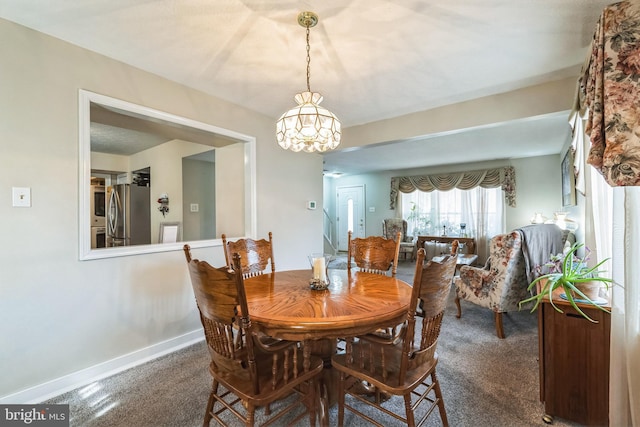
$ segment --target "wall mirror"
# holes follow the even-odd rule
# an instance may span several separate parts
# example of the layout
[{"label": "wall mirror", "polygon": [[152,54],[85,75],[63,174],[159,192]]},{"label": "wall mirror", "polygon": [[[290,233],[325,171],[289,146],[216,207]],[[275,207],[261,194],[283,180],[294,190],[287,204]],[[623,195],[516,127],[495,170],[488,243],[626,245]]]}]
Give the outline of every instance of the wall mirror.
[{"label": "wall mirror", "polygon": [[[80,89],[79,101],[79,258],[83,260],[177,250],[188,242],[193,248],[221,245],[221,233],[237,237],[254,236],[256,227],[255,200],[255,138],[204,123]],[[174,242],[160,242],[161,225],[181,224]]]}]

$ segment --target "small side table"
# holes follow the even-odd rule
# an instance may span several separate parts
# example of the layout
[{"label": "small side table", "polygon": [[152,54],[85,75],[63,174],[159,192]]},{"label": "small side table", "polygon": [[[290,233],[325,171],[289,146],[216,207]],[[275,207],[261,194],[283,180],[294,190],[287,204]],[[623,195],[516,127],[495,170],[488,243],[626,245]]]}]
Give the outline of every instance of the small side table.
[{"label": "small side table", "polygon": [[[579,308],[599,323],[592,323],[583,317],[566,301],[559,296],[562,291],[558,288],[553,294],[554,303],[563,309],[563,313],[557,312],[551,305],[548,299],[544,299],[538,309],[538,318],[540,374],[540,399],[544,404],[546,416],[556,416],[588,426],[596,426],[609,425],[609,356],[611,315],[591,306],[578,303]],[[610,303],[604,307],[610,310]]]}]

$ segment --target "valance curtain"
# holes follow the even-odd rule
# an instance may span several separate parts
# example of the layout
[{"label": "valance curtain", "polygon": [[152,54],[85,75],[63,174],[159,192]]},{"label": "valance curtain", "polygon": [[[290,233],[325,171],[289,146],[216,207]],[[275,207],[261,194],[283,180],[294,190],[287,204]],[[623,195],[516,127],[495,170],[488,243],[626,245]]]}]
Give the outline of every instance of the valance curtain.
[{"label": "valance curtain", "polygon": [[390,209],[395,210],[399,192],[408,193],[418,190],[425,192],[430,192],[435,190],[446,191],[456,188],[463,190],[468,190],[479,186],[485,188],[492,188],[501,187],[504,192],[505,200],[509,206],[516,207],[515,169],[511,166],[508,167],[455,173],[426,175],[405,177],[391,177]]},{"label": "valance curtain", "polygon": [[640,6],[637,2],[621,1],[605,8],[597,24],[589,55],[586,60],[579,81],[579,109],[587,113],[585,130],[591,141],[587,162],[597,169],[611,186],[640,186],[640,96]]}]

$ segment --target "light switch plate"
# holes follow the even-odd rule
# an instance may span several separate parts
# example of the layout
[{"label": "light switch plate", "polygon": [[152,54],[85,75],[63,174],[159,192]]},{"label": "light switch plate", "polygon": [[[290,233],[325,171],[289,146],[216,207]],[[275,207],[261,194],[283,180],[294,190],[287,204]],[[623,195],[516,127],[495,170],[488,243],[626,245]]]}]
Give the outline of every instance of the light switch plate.
[{"label": "light switch plate", "polygon": [[31,207],[31,191],[30,187],[12,187],[12,195],[13,207]]},{"label": "light switch plate", "polygon": [[190,211],[193,212],[199,212],[199,204],[195,203],[191,203],[193,204],[190,204]]}]

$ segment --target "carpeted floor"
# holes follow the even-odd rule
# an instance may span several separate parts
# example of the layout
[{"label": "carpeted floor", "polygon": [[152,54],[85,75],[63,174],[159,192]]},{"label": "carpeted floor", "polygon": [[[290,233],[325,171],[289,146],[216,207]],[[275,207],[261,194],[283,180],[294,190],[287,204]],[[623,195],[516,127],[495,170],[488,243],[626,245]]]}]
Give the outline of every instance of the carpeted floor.
[{"label": "carpeted floor", "polygon": [[[496,338],[492,311],[463,302],[462,319],[455,318],[456,311],[452,291],[443,324],[438,346],[440,358],[437,372],[440,380],[450,426],[490,426],[495,427],[542,426],[543,405],[539,402],[537,316],[524,311],[504,315],[505,340]],[[71,426],[168,426],[184,427],[201,425],[211,383],[208,371],[209,355],[203,342],[49,400],[51,404],[70,403]],[[412,261],[400,262],[397,276],[411,284],[414,267]],[[363,426],[368,424],[355,418],[347,411],[345,417],[345,426]],[[387,404],[397,412],[403,412],[402,399],[392,398]],[[427,421],[426,426],[442,425],[437,411]],[[397,422],[372,413],[387,426],[396,426]],[[579,426],[556,418],[554,427]],[[337,411],[334,406],[330,411],[331,426],[336,425]],[[307,419],[299,425],[309,425]]]}]

